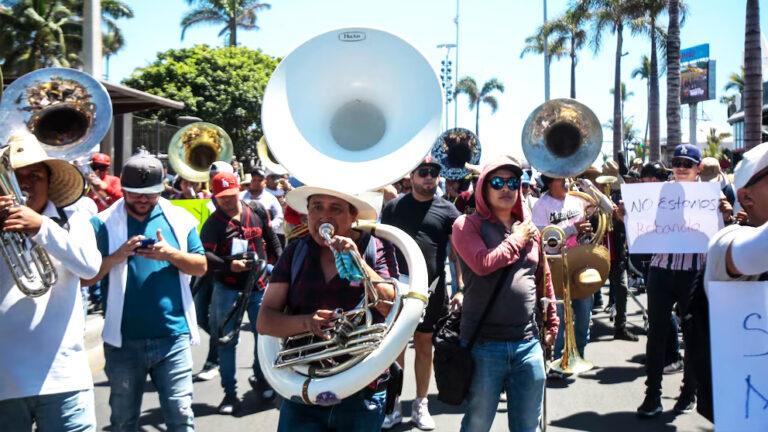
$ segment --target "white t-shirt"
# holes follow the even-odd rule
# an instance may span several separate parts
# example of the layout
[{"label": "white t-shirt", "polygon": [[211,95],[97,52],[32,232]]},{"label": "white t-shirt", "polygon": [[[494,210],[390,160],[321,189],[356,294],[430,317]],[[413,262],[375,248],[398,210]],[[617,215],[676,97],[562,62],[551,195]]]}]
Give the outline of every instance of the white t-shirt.
[{"label": "white t-shirt", "polygon": [[43,212],[43,223],[38,233],[30,238],[47,251],[58,274],[58,282],[44,295],[34,298],[25,296],[17,287],[5,261],[0,262],[0,400],[81,390],[93,388],[92,378],[87,356],[84,347],[84,314],[80,292],[80,278],[93,278],[97,274],[101,264],[101,255],[98,250],[93,228],[82,212],[75,212],[69,219],[69,233],[49,218],[59,215],[50,201]]},{"label": "white t-shirt", "polygon": [[567,194],[563,200],[559,200],[553,197],[548,193],[544,193],[535,203],[532,210],[532,219],[534,224],[541,229],[549,225],[555,225],[563,229],[568,237],[576,234],[576,229],[574,225],[584,220],[584,215],[585,201],[581,198],[571,194]]},{"label": "white t-shirt", "polygon": [[705,291],[708,293],[708,281],[752,281],[759,280],[760,275],[744,275],[737,277],[732,277],[728,274],[726,261],[727,251],[734,239],[741,230],[757,230],[753,227],[735,225],[731,225],[719,231],[710,241],[707,256],[704,280]]}]

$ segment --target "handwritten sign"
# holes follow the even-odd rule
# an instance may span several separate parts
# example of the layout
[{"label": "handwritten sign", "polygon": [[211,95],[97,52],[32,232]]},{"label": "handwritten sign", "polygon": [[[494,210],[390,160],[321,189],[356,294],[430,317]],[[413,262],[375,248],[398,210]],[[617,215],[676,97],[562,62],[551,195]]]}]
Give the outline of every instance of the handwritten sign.
[{"label": "handwritten sign", "polygon": [[202,228],[202,226],[212,212],[211,211],[208,205],[211,199],[179,199],[169,201],[175,205],[183,208],[190,212],[199,222],[197,230],[198,234]]},{"label": "handwritten sign", "polygon": [[669,182],[661,183],[623,184],[621,188],[623,201],[627,216],[625,222],[629,253],[706,253],[708,246],[709,238],[723,227],[722,216],[719,210],[721,192],[718,183],[704,182]]},{"label": "handwritten sign", "polygon": [[768,346],[768,282],[709,282],[709,290],[711,349],[715,426],[717,431],[768,431]]}]

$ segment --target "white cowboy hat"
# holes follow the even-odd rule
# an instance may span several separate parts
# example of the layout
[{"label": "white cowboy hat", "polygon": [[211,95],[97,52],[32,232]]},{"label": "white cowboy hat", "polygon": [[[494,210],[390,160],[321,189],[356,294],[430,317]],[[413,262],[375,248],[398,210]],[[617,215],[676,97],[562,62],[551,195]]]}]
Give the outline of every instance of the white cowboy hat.
[{"label": "white cowboy hat", "polygon": [[48,189],[48,198],[58,208],[65,207],[75,202],[82,196],[84,189],[84,178],[78,169],[73,165],[65,161],[48,156],[34,135],[24,133],[11,136],[9,140],[7,149],[12,169],[17,169],[39,163],[44,163],[50,168],[50,175]]},{"label": "white cowboy hat", "polygon": [[358,211],[358,219],[365,220],[377,220],[382,203],[382,195],[379,193],[369,192],[353,195],[319,187],[306,186],[302,186],[288,192],[285,197],[287,204],[295,210],[304,214],[308,214],[308,200],[311,195],[329,195],[343,200],[354,206]]}]

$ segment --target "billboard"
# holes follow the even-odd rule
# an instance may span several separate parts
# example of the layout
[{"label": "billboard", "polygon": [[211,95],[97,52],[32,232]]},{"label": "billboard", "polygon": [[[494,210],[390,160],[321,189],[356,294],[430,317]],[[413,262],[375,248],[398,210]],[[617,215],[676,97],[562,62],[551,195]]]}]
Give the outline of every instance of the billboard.
[{"label": "billboard", "polygon": [[715,71],[715,62],[709,59],[709,44],[705,44],[681,50],[681,104],[694,104],[701,101],[711,100],[716,98]]}]

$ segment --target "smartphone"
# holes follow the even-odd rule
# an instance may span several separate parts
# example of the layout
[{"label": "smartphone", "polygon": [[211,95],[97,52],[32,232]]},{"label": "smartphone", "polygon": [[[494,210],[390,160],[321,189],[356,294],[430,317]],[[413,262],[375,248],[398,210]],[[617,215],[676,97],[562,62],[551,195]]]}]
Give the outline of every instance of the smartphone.
[{"label": "smartphone", "polygon": [[137,246],[135,250],[148,248],[156,243],[156,239],[151,238],[148,238],[140,240],[139,246]]}]

